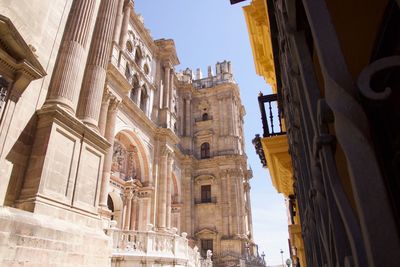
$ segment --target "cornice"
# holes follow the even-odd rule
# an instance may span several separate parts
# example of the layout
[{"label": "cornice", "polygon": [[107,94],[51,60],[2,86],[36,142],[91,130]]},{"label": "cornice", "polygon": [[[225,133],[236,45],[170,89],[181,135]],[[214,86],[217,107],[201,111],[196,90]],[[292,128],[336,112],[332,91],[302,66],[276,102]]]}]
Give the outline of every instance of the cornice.
[{"label": "cornice", "polygon": [[107,71],[107,83],[114,85],[117,92],[122,97],[126,95],[131,90],[132,86],[126,79],[124,75],[120,72],[116,66],[111,63],[109,63]]},{"label": "cornice", "polygon": [[158,127],[156,130],[155,134],[159,136],[165,137],[167,141],[167,143],[171,143],[175,146],[176,145],[180,142],[180,138],[170,129],[168,128],[164,128]]},{"label": "cornice", "polygon": [[9,18],[2,15],[0,15],[0,49],[2,50],[13,59],[14,62],[8,62],[12,65],[18,70],[22,71],[31,76],[31,80],[37,79],[41,78],[47,74],[45,70],[33,52],[34,48],[26,43],[24,39],[18,31],[12,22]]},{"label": "cornice", "polygon": [[148,30],[145,26],[143,22],[139,19],[139,14],[138,14],[134,11],[132,12],[131,13],[131,20],[135,23],[131,24],[134,26],[141,38],[142,39],[143,39],[150,50],[155,51],[158,49],[154,42],[154,41]]}]

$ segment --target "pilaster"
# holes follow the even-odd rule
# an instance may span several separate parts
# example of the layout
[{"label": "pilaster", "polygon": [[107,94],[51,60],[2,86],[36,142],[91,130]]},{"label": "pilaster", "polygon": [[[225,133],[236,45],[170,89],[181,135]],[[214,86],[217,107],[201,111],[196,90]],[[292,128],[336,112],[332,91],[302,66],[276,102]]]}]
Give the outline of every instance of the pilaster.
[{"label": "pilaster", "polygon": [[157,208],[158,212],[157,217],[157,228],[161,230],[167,230],[167,209],[168,179],[172,152],[168,147],[164,147],[162,151],[161,151],[159,163],[160,168],[160,172],[158,177],[157,204]]},{"label": "pilaster", "polygon": [[171,229],[171,219],[172,201],[172,194],[171,196],[172,188],[172,174],[174,159],[173,161],[172,155],[170,155],[167,162],[168,166],[167,171],[167,177],[166,175],[167,181],[167,188],[166,197],[167,195],[166,204],[166,225],[167,229]]},{"label": "pilaster", "polygon": [[125,204],[124,211],[124,230],[130,230],[131,215],[132,205],[132,200],[134,196],[133,188],[129,187],[127,187],[124,193]]},{"label": "pilaster", "polygon": [[98,125],[100,134],[103,136],[104,136],[106,127],[107,120],[107,116],[110,103],[110,94],[108,90],[106,89],[105,88],[103,95],[101,107],[100,112],[99,121]]},{"label": "pilaster", "polygon": [[114,96],[113,96],[108,92],[106,92],[106,97],[110,98],[109,103],[104,136],[106,140],[110,143],[110,147],[107,150],[105,157],[102,175],[100,195],[100,202],[99,204],[101,208],[107,208],[108,187],[111,173],[111,169],[113,153],[114,140],[115,130],[116,117],[118,112],[118,108],[120,101]]},{"label": "pilaster", "polygon": [[185,119],[186,121],[185,126],[186,124],[185,134],[186,136],[190,136],[191,134],[191,97],[190,99],[189,97],[185,99],[185,109],[186,107],[185,115]]}]

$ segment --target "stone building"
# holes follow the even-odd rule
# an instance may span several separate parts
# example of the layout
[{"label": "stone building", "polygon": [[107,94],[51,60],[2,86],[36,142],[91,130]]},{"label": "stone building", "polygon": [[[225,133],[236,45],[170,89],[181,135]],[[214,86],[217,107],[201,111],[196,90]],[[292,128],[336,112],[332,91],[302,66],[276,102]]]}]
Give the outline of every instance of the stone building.
[{"label": "stone building", "polygon": [[134,2],[125,0],[26,0],[16,1],[0,0],[0,79],[1,83],[0,122],[0,262],[3,267],[17,264],[69,266],[152,266],[156,264],[179,266],[200,266],[209,249],[213,252],[212,260],[215,266],[257,266],[261,264],[253,241],[249,183],[252,173],[248,169],[244,151],[243,120],[245,112],[240,100],[239,88],[233,78],[231,62],[216,63],[215,71],[209,66],[207,76],[203,78],[199,69],[194,75],[189,68],[181,72],[174,71],[179,62],[173,40],[154,40],[143,24],[143,18],[134,12]]}]

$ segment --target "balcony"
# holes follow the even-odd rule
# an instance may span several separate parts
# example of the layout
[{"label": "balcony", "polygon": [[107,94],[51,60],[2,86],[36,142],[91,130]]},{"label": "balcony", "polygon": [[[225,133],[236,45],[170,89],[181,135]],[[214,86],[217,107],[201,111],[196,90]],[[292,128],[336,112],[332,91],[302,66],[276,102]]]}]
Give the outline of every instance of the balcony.
[{"label": "balcony", "polygon": [[152,230],[146,231],[126,231],[115,228],[111,228],[106,231],[112,240],[112,266],[119,266],[122,264],[125,266],[133,265],[132,266],[140,265],[144,260],[148,263],[161,263],[161,265],[175,264],[185,266],[199,267],[206,266],[211,266],[210,263],[212,264],[210,259],[202,259],[197,247],[192,249],[189,245],[185,232],[180,236],[174,233],[164,232],[156,232]]},{"label": "balcony", "polygon": [[211,204],[209,203],[213,204],[217,203],[217,198],[215,197],[210,197],[212,198],[200,199],[202,198],[198,199],[195,199],[195,204]]},{"label": "balcony", "polygon": [[292,165],[290,156],[288,150],[288,141],[283,123],[284,122],[278,99],[277,94],[265,95],[260,94],[258,97],[258,101],[260,109],[263,128],[263,137],[257,134],[253,141],[256,151],[264,168],[268,166],[272,182],[277,191],[287,196],[293,193]]},{"label": "balcony", "polygon": [[258,101],[260,109],[263,128],[263,137],[268,137],[287,134],[284,130],[282,124],[282,112],[278,102],[278,98],[277,94],[263,95],[260,93],[258,97]]}]

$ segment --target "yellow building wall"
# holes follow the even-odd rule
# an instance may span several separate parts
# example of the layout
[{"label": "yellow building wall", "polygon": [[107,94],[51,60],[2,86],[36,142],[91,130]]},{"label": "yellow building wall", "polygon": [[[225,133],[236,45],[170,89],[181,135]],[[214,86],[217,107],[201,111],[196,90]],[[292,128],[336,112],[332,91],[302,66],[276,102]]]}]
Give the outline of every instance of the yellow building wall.
[{"label": "yellow building wall", "polygon": [[243,7],[253,54],[255,65],[256,73],[264,78],[268,84],[272,87],[273,92],[277,93],[274,60],[272,47],[271,36],[268,13],[267,10],[267,4],[265,0],[253,0],[251,5]]},{"label": "yellow building wall", "polygon": [[[267,4],[265,0],[253,0],[249,6],[243,7],[255,64],[256,73],[264,78],[267,83],[271,86],[273,93],[277,93],[277,88],[275,72],[274,58],[272,46]],[[260,139],[266,159],[272,182],[277,191],[287,197],[294,194],[293,182],[294,182],[291,158],[288,151],[288,140],[286,135],[279,135]],[[289,234],[292,246],[296,247],[301,266],[306,266],[303,240],[301,234],[300,216],[296,216],[294,225],[289,225]]]}]

